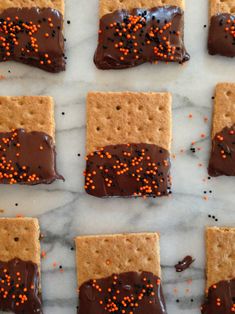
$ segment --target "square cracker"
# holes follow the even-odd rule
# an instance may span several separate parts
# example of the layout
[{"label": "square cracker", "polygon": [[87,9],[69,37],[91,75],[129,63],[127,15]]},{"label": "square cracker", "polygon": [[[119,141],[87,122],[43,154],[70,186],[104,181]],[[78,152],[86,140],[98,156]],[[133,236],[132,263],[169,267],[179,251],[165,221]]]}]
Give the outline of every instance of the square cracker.
[{"label": "square cracker", "polygon": [[33,218],[0,218],[0,261],[6,262],[14,258],[18,258],[24,261],[32,261],[40,267],[40,243],[39,239],[40,233],[38,220]]},{"label": "square cracker", "polygon": [[185,3],[184,5],[185,0],[100,0],[99,11],[99,16],[101,17],[107,14],[114,12],[114,11],[123,9],[130,10],[136,8],[142,8],[149,9],[160,6],[164,6],[168,5],[177,6],[183,9],[184,9]]},{"label": "square cracker", "polygon": [[172,119],[171,114],[171,106],[172,98],[170,93],[162,93],[108,92],[90,92],[87,97],[87,154],[95,151],[107,145],[125,144],[134,143],[141,143],[154,144],[170,151],[172,135],[171,132]]},{"label": "square cracker", "polygon": [[54,109],[54,102],[52,97],[46,96],[20,96],[16,97],[0,96],[0,132],[8,132],[12,130],[12,129],[23,128],[28,132],[35,131],[43,132],[49,134],[55,141],[55,132]]},{"label": "square cracker", "polygon": [[80,236],[75,239],[76,247],[76,258],[78,282],[79,286],[83,283],[91,279],[97,279],[107,277],[115,273],[119,273],[131,271],[141,272],[142,271],[149,271],[160,277],[160,256],[159,235],[156,233],[135,233],[131,234],[118,234],[108,235],[86,236]]},{"label": "square cracker", "polygon": [[0,3],[0,12],[1,12],[6,9],[14,7],[21,8],[26,7],[30,8],[34,7],[45,8],[51,8],[55,9],[59,11],[64,15],[64,0],[1,0]]},{"label": "square cracker", "polygon": [[215,93],[214,108],[213,114],[212,131],[212,138],[225,127],[232,127],[235,123],[235,83],[219,83],[216,87]]},{"label": "square cracker", "polygon": [[209,0],[210,2],[210,17],[211,17],[219,13],[229,13],[233,15],[235,15],[235,5],[234,0]]},{"label": "square cracker", "polygon": [[228,228],[208,227],[206,231],[206,247],[207,269],[207,289],[212,285],[222,280],[227,280],[235,278],[235,228]]}]

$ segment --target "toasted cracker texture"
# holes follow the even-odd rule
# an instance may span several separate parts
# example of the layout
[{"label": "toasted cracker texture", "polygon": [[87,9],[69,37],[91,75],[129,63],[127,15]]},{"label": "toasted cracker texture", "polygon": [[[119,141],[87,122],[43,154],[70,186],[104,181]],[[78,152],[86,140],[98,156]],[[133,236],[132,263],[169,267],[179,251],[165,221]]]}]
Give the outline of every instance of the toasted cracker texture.
[{"label": "toasted cracker texture", "polygon": [[0,260],[5,262],[15,258],[18,258],[24,261],[31,261],[36,264],[40,267],[40,243],[39,239],[40,233],[38,220],[33,218],[0,218]]},{"label": "toasted cracker texture", "polygon": [[78,286],[91,279],[98,279],[110,276],[114,273],[119,273],[131,271],[139,272],[144,271],[148,271],[153,273],[158,276],[160,276],[160,258],[159,235],[156,233],[139,233],[137,234],[120,234],[108,235],[86,236],[80,236],[75,239],[76,247],[76,260],[77,266]]},{"label": "toasted cracker texture", "polygon": [[170,151],[172,134],[171,133],[172,126],[171,107],[172,98],[170,93],[145,93],[123,92],[89,92],[87,99],[87,154],[95,151],[107,145],[125,144],[134,143],[141,143],[154,144]]},{"label": "toasted cracker texture", "polygon": [[230,127],[234,125],[235,123],[235,83],[219,83],[216,87],[215,93],[214,106],[213,116],[212,129],[212,138],[225,127]]},{"label": "toasted cracker texture", "polygon": [[101,17],[107,14],[114,12],[114,11],[123,9],[130,10],[136,8],[140,8],[149,9],[160,6],[164,6],[168,5],[177,6],[183,9],[184,9],[185,3],[184,5],[185,0],[100,0],[99,15]]},{"label": "toasted cracker texture", "polygon": [[64,14],[64,0],[1,0],[0,3],[0,12],[1,12],[6,9],[14,7],[19,8],[27,7],[28,8],[36,7],[43,8],[50,8],[55,9]]},{"label": "toasted cracker texture", "polygon": [[29,132],[34,131],[42,132],[46,133],[55,139],[55,132],[54,109],[54,102],[52,97],[46,96],[22,96],[16,97],[0,96],[0,132],[8,132],[13,129],[22,128]]},{"label": "toasted cracker texture", "polygon": [[216,283],[222,280],[227,280],[235,278],[235,228],[227,228],[209,227],[206,231],[206,246],[207,268],[207,288]]},{"label": "toasted cracker texture", "polygon": [[210,2],[209,7],[210,5],[210,15],[211,17],[219,13],[229,13],[233,15],[235,15],[235,4],[234,0],[209,0]]}]

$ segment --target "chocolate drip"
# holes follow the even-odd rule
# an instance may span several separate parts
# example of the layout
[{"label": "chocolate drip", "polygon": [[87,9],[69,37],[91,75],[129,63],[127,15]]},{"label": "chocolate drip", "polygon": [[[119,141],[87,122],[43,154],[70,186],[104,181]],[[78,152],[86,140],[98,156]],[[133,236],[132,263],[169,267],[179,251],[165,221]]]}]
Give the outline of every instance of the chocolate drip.
[{"label": "chocolate drip", "polygon": [[80,287],[79,296],[79,303],[78,314],[94,314],[113,313],[120,314],[124,313],[129,314],[133,313],[138,314],[166,314],[166,308],[163,294],[160,279],[151,273],[147,272],[138,273],[136,272],[127,272],[101,279],[95,280],[91,280],[85,283]]},{"label": "chocolate drip", "polygon": [[231,176],[235,176],[235,128],[233,125],[231,128],[225,127],[221,132],[217,133],[212,141],[212,145],[211,156],[210,158],[208,172],[210,176],[214,177],[222,175]]},{"label": "chocolate drip", "polygon": [[0,13],[0,61],[5,61],[12,60],[31,65],[47,71],[56,73],[65,70],[64,45],[64,40],[62,32],[63,26],[63,16],[56,10],[49,8],[40,9],[40,8],[35,7],[33,8],[9,8]]},{"label": "chocolate drip", "polygon": [[202,314],[229,314],[234,312],[235,310],[235,279],[230,280],[226,281],[221,281],[213,285],[209,288],[208,294],[204,304],[202,306],[201,310]]},{"label": "chocolate drip", "polygon": [[176,272],[182,272],[188,268],[190,267],[190,266],[194,261],[192,257],[191,256],[187,256],[181,261],[179,261],[179,263],[175,265]]},{"label": "chocolate drip", "polygon": [[170,167],[170,159],[168,151],[153,144],[145,144],[129,144],[109,145],[102,149],[87,156],[87,161],[85,175],[85,188],[88,194],[99,197],[112,196],[162,196],[170,193],[170,179],[169,175]]},{"label": "chocolate drip", "polygon": [[0,310],[5,311],[10,311],[17,314],[35,314],[33,313],[39,314],[43,313],[42,309],[41,298],[39,290],[39,271],[37,265],[30,261],[23,261],[19,259],[15,258],[15,259],[5,262],[0,261]]},{"label": "chocolate drip", "polygon": [[0,133],[0,183],[9,184],[14,184],[16,183],[33,185],[35,184],[44,183],[48,184],[57,179],[62,179],[64,178],[56,173],[56,164],[55,159],[56,155],[53,140],[50,136],[42,132],[26,132],[22,129],[17,129],[19,130],[4,133]]},{"label": "chocolate drip", "polygon": [[227,13],[221,13],[217,15],[216,15],[211,18],[210,28],[209,31],[208,48],[209,54],[214,55],[220,55],[230,57],[234,57],[235,55],[235,33],[233,28],[235,25],[235,16]]},{"label": "chocolate drip", "polygon": [[184,13],[179,7],[173,6],[165,6],[163,7],[156,7],[149,10],[141,9],[134,9],[130,11],[124,10],[118,10],[102,17],[100,21],[99,42],[94,58],[94,62],[99,69],[120,69],[132,67],[147,62],[163,61],[170,62],[177,62],[182,63],[189,60],[189,56],[184,47]]}]

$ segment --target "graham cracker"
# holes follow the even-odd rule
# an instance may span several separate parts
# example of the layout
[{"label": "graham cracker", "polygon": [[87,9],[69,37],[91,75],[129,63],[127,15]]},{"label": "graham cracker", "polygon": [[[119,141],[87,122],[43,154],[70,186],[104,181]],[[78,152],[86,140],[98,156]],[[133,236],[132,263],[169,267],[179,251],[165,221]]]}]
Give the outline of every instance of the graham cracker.
[{"label": "graham cracker", "polygon": [[25,7],[30,8],[34,7],[45,8],[50,8],[58,10],[58,11],[64,15],[64,0],[1,0],[0,3],[0,12],[1,12],[6,9],[14,7],[17,8],[21,8]]},{"label": "graham cracker", "polygon": [[40,270],[40,244],[39,237],[40,233],[38,220],[33,218],[0,218],[0,261],[6,262],[12,260],[10,259],[18,258],[24,261],[31,261],[39,266]]},{"label": "graham cracker", "polygon": [[235,228],[217,227],[208,227],[206,231],[206,247],[207,269],[207,289],[212,285],[222,280],[227,280],[235,278]]},{"label": "graham cracker", "polygon": [[235,123],[235,83],[219,83],[216,87],[215,93],[214,106],[213,116],[212,129],[212,138],[225,127],[230,127],[234,125]]},{"label": "graham cracker", "polygon": [[95,151],[107,145],[125,144],[134,143],[140,143],[155,144],[170,151],[172,135],[172,127],[171,106],[172,98],[170,93],[156,93],[114,92],[89,92],[87,99],[87,154]]},{"label": "graham cracker", "polygon": [[168,5],[177,6],[183,9],[184,10],[185,5],[185,1],[183,0],[100,0],[99,11],[99,16],[101,17],[107,14],[114,12],[114,11],[123,9],[130,10],[136,8],[140,8],[149,9],[160,6],[164,6]]},{"label": "graham cracker", "polygon": [[211,17],[219,13],[229,13],[233,15],[235,15],[235,4],[234,0],[209,0],[210,2],[209,7],[210,7],[209,11],[210,13],[210,17]]},{"label": "graham cracker", "polygon": [[108,235],[86,236],[80,236],[75,239],[76,247],[76,258],[78,282],[79,286],[83,283],[91,279],[98,279],[110,276],[115,273],[119,273],[131,271],[139,272],[144,271],[149,271],[160,277],[161,273],[160,266],[160,256],[159,235],[156,233],[135,233],[131,234],[118,234]]},{"label": "graham cracker", "polygon": [[55,141],[55,132],[54,109],[54,102],[52,97],[46,96],[20,96],[16,97],[0,96],[0,132],[8,132],[13,129],[22,128],[29,132],[34,131],[43,132],[49,134]]}]

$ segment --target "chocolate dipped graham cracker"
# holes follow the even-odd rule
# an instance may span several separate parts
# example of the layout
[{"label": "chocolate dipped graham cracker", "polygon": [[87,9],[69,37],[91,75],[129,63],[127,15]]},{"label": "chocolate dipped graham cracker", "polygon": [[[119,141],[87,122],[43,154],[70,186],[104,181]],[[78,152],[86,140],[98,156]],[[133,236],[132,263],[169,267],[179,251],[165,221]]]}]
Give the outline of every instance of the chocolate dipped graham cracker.
[{"label": "chocolate dipped graham cracker", "polygon": [[212,141],[211,156],[209,161],[209,165],[208,172],[210,176],[221,176],[219,175],[235,176],[235,114],[234,110],[235,102],[235,83],[221,83],[216,86],[214,105],[213,119],[212,126],[212,135],[211,133]]},{"label": "chocolate dipped graham cracker", "polygon": [[52,98],[47,96],[30,96],[8,97],[0,96],[0,183],[7,184],[25,184],[32,185],[42,183],[50,184],[57,179],[64,179],[56,173],[55,133],[54,110],[54,103]]},{"label": "chocolate dipped graham cracker", "polygon": [[31,218],[0,218],[0,284],[0,310],[5,312],[9,311],[18,314],[31,314],[35,313],[42,314],[41,288],[40,279],[40,253],[39,230],[38,220]]},{"label": "chocolate dipped graham cracker", "polygon": [[64,0],[0,0],[0,61],[7,61],[12,60],[34,66],[50,72],[59,72],[65,70],[64,46],[63,29]]},{"label": "chocolate dipped graham cracker", "polygon": [[210,23],[208,43],[208,48],[209,54],[214,55],[220,55],[228,57],[234,57],[235,55],[235,4],[233,0],[210,0],[210,10],[209,15]]},{"label": "chocolate dipped graham cracker", "polygon": [[88,236],[80,236],[75,239],[76,245],[76,256],[79,296],[79,301],[78,314],[94,314],[113,313],[138,314],[142,313],[155,314],[161,314],[166,313],[166,309],[161,284],[161,279],[159,237],[158,233],[141,233],[137,234],[123,234]]},{"label": "chocolate dipped graham cracker", "polygon": [[159,61],[182,63],[189,60],[189,56],[184,46],[184,0],[145,0],[141,1],[131,0],[100,0],[100,7],[99,14],[100,20],[98,46],[94,58],[94,62],[99,69],[123,69],[139,65],[146,62],[155,63]]},{"label": "chocolate dipped graham cracker", "polygon": [[206,247],[207,269],[207,277],[206,290],[207,297],[204,304],[202,306],[202,314],[227,314],[235,312],[235,228],[227,228],[209,227],[206,231]]},{"label": "chocolate dipped graham cracker", "polygon": [[170,168],[171,124],[171,95],[168,93],[145,93],[123,92],[89,92],[87,99],[87,160],[85,174],[85,190],[90,194],[97,197],[114,196],[161,196],[169,194],[171,185],[169,172]]}]

